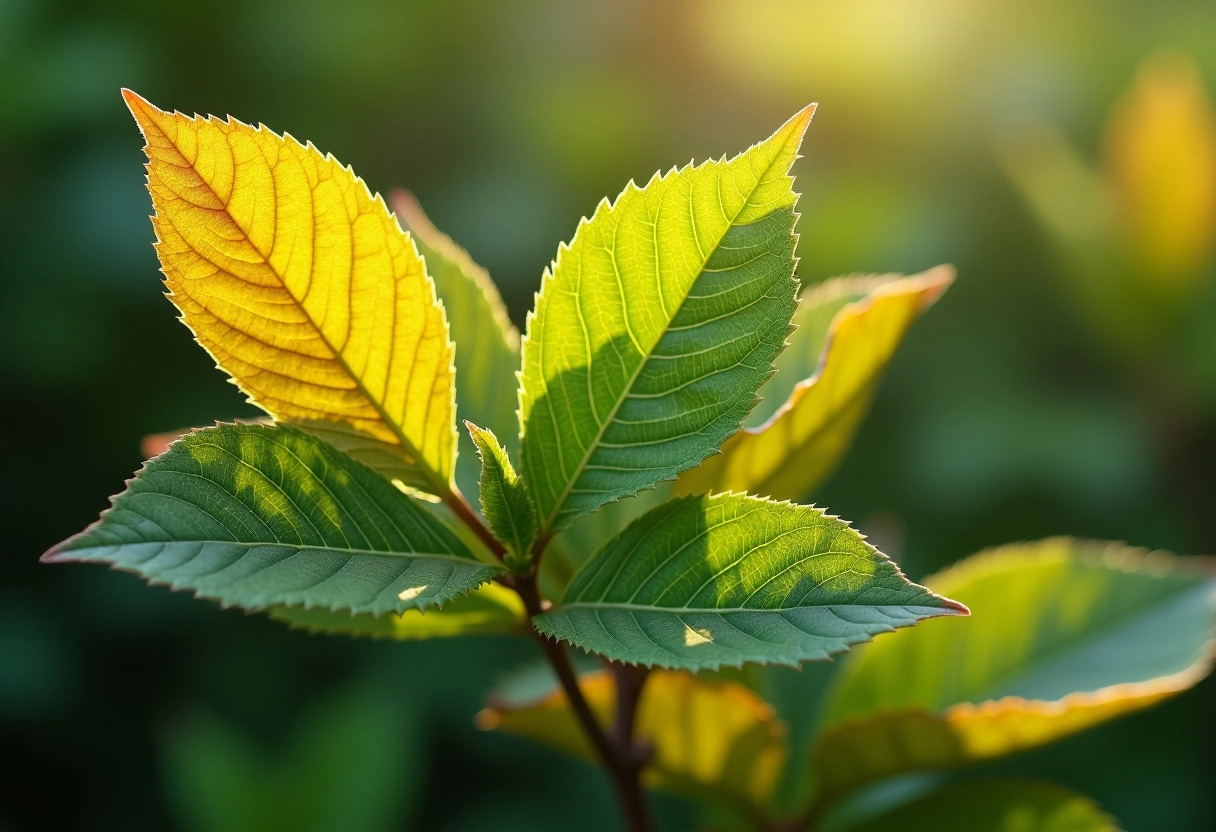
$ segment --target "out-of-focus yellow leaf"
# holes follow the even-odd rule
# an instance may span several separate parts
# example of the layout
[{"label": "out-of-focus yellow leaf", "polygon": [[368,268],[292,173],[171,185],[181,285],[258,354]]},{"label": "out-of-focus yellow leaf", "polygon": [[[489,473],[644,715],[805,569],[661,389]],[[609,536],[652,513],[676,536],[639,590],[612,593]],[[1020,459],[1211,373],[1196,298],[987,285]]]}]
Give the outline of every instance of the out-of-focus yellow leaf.
[{"label": "out-of-focus yellow leaf", "polygon": [[912,770],[956,766],[1037,746],[1148,706],[1188,689],[1207,674],[1211,664],[1216,578],[1209,563],[1115,545],[1052,538],[1035,544],[1018,544],[978,555],[925,582],[932,588],[968,603],[974,614],[967,627],[949,628],[927,622],[903,635],[860,647],[845,661],[831,693],[812,764],[819,796],[838,795],[866,782]]},{"label": "out-of-focus yellow leaf", "polygon": [[123,94],[145,137],[158,253],[171,298],[198,339],[252,401],[278,420],[299,424],[402,483],[432,493],[449,493],[456,447],[453,358],[444,312],[411,238],[401,230],[383,202],[352,171],[308,144],[236,121],[163,112],[126,89]]},{"label": "out-of-focus yellow leaf", "polygon": [[[832,471],[843,456],[869,406],[876,383],[911,323],[949,287],[956,274],[951,266],[939,266],[919,275],[880,282],[869,294],[837,311],[825,338],[812,323],[822,305],[839,301],[844,284],[829,282],[818,291],[807,292],[793,321],[799,325],[784,356],[786,377],[804,378],[794,386],[788,398],[763,425],[741,429],[722,446],[721,453],[682,475],[675,486],[677,494],[736,491],[800,501]],[[819,367],[810,377],[797,376],[797,363]],[[863,282],[876,278],[854,278]],[[759,392],[766,396],[768,385]],[[767,384],[781,384],[775,378]]]},{"label": "out-of-focus yellow leaf", "polygon": [[1130,240],[1143,264],[1163,280],[1177,282],[1181,288],[1191,285],[1211,256],[1216,238],[1216,115],[1196,65],[1186,56],[1175,53],[1151,55],[1142,65],[1131,88],[1112,111],[1104,135],[1104,169],[1116,195],[1118,218],[1122,233]]},{"label": "out-of-focus yellow leaf", "polygon": [[439,607],[378,616],[332,612],[324,608],[280,607],[269,609],[269,616],[296,629],[319,633],[400,640],[413,640],[493,633],[526,632],[528,628],[526,612],[518,595],[500,584],[490,582]]},{"label": "out-of-focus yellow leaf", "polygon": [[[769,799],[787,755],[784,724],[778,720],[770,706],[741,684],[703,679],[686,672],[652,670],[646,682],[636,716],[636,733],[653,744],[654,756],[643,777],[650,787],[717,799],[739,805],[761,806]],[[594,755],[561,690],[554,690],[524,703],[491,700],[490,706],[478,715],[478,725],[485,729],[499,729],[540,741],[572,754],[590,759]],[[582,675],[579,683],[588,702],[604,725],[611,719],[615,703],[615,689],[610,672],[598,671]]]}]

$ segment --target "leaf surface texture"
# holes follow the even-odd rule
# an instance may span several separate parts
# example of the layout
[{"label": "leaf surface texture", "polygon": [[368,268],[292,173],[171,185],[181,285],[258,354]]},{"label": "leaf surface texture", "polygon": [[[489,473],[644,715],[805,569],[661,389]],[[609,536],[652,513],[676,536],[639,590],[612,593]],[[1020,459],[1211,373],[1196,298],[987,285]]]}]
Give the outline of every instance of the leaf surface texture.
[{"label": "leaf surface texture", "polygon": [[143,467],[96,524],[47,553],[45,559],[104,562],[162,584],[227,604],[255,610],[275,605],[296,605],[377,615],[443,603],[482,584],[500,569],[476,560],[448,527],[424,504],[403,494],[375,472],[307,433],[287,426],[227,425],[193,432]]},{"label": "leaf surface texture", "polygon": [[772,372],[772,363],[784,345],[794,307],[795,195],[788,172],[814,108],[808,107],[765,141],[731,160],[714,161],[656,176],[642,189],[631,183],[612,204],[604,200],[546,272],[524,341],[520,399],[523,475],[534,495],[543,535],[607,503],[670,479],[714,451],[737,428],[756,402],[755,391]]},{"label": "leaf surface texture", "polygon": [[123,94],[145,137],[149,188],[155,210],[156,247],[170,297],[199,341],[251,400],[278,420],[300,424],[388,475],[430,493],[446,493],[452,475],[456,451],[453,358],[445,315],[412,241],[399,227],[384,205],[352,171],[308,144],[236,121],[165,113],[130,91]]},{"label": "leaf surface texture", "polygon": [[701,669],[752,662],[787,664],[827,658],[853,644],[932,616],[963,613],[962,607],[906,580],[895,565],[844,522],[818,509],[736,495],[679,497],[645,514],[604,546],[576,575],[559,606],[534,620],[542,632],[618,661],[664,667]]}]

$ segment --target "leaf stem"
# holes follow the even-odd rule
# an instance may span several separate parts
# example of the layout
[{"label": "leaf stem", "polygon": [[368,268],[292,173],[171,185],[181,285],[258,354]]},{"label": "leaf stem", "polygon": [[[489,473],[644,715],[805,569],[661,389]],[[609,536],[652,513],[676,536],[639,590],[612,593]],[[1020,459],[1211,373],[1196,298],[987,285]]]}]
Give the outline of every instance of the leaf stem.
[{"label": "leaf stem", "polygon": [[505,560],[506,550],[504,545],[498,541],[459,491],[453,486],[448,486],[440,496],[443,501],[469,529],[473,531],[499,560]]},{"label": "leaf stem", "polygon": [[[610,734],[601,726],[582,693],[566,648],[559,642],[533,628],[532,632],[555,673],[584,732],[595,749],[614,786],[628,832],[651,832],[653,825],[640,783],[640,773],[650,758],[650,749],[638,746],[632,737],[637,706],[647,672],[645,668],[613,664],[612,669],[617,686],[616,718]],[[531,619],[544,610],[534,572],[517,581],[516,589],[524,603]]]}]

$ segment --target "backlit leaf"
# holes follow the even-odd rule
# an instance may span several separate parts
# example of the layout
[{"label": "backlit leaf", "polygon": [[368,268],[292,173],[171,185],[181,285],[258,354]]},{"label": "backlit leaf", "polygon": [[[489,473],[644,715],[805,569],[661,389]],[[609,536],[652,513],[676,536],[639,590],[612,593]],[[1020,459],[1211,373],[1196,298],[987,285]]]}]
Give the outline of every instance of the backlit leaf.
[{"label": "backlit leaf", "polygon": [[269,612],[270,617],[298,629],[319,633],[362,637],[407,640],[501,633],[526,633],[528,629],[526,613],[518,595],[500,584],[491,582],[446,603],[441,607],[375,616],[368,614],[354,615],[317,608],[291,607],[274,607]]},{"label": "backlit leaf", "polygon": [[[457,377],[456,399],[460,416],[493,431],[512,455],[518,450],[517,385],[516,373],[520,364],[520,337],[489,274],[472,260],[466,251],[433,225],[412,194],[398,189],[390,195],[390,204],[403,228],[410,233],[434,281],[438,297],[444,305],[455,350]],[[461,433],[456,475],[462,491],[472,494],[480,473],[479,460],[468,436]]]},{"label": "backlit leaf", "polygon": [[227,425],[192,432],[142,468],[96,524],[46,553],[45,561],[98,561],[227,605],[256,609],[277,605],[301,605],[376,615],[445,603],[485,582],[501,568],[478,561],[427,505],[405,495],[373,471],[312,436],[288,426]]},{"label": "backlit leaf", "polygon": [[864,782],[908,770],[949,766],[986,759],[1037,746],[1160,701],[1191,687],[1209,671],[1214,622],[1213,602],[1216,580],[1210,561],[1192,561],[1111,544],[1052,539],[1033,544],[1017,544],[973,557],[927,582],[931,587],[969,604],[975,612],[965,628],[929,624],[891,640],[866,647],[846,661],[831,694],[813,761],[821,793],[841,792]]},{"label": "backlit leaf", "polygon": [[496,537],[508,547],[508,556],[513,566],[523,566],[528,562],[529,551],[536,534],[535,511],[527,491],[516,473],[506,452],[493,433],[466,421],[466,425],[483,463],[479,490],[482,510]]},{"label": "backlit leaf", "polygon": [[1119,832],[1120,826],[1088,798],[1053,784],[1015,779],[993,779],[954,783],[860,824],[846,826],[848,832],[938,832],[945,828],[983,832]]},{"label": "backlit leaf", "polygon": [[352,171],[308,144],[236,121],[165,113],[128,90],[123,94],[145,137],[158,253],[171,298],[200,342],[254,403],[279,420],[300,424],[390,477],[434,494],[448,493],[456,451],[452,351],[443,310],[410,237],[402,232],[385,206]]},{"label": "backlit leaf", "polygon": [[[807,292],[794,319],[799,327],[777,364],[778,374],[760,390],[766,401],[757,411],[768,416],[763,423],[743,428],[722,446],[722,452],[680,476],[676,486],[677,493],[735,490],[794,500],[803,499],[832,472],[848,448],[866,412],[878,380],[912,322],[947,289],[955,275],[950,266],[940,266],[920,275],[904,278],[894,276],[843,279],[826,283]],[[834,312],[829,329],[825,325],[826,312]]]},{"label": "backlit leaf", "polygon": [[802,111],[768,139],[731,160],[714,161],[655,176],[641,190],[631,182],[613,204],[603,200],[590,220],[583,221],[569,246],[562,245],[551,269],[546,271],[524,343],[520,414],[523,439],[521,467],[537,505],[542,536],[607,503],[670,479],[711,453],[734,431],[756,403],[755,391],[772,372],[772,363],[784,345],[795,303],[795,195],[789,171],[814,108]]},{"label": "backlit leaf", "polygon": [[534,619],[541,632],[622,662],[697,670],[753,662],[792,665],[842,652],[855,643],[932,616],[964,613],[966,609],[906,580],[895,564],[864,541],[848,524],[815,508],[730,494],[677,498],[643,515],[590,559],[575,577],[558,607]]},{"label": "backlit leaf", "polygon": [[[647,786],[701,797],[760,806],[768,800],[787,754],[784,725],[776,719],[771,708],[748,689],[735,683],[701,679],[685,672],[653,671],[645,682],[636,717],[636,734],[653,744],[654,755],[643,776]],[[587,739],[568,706],[568,701],[561,689],[551,689],[525,702],[513,702],[494,697],[477,719],[481,728],[502,730],[542,742],[574,755],[595,759]],[[611,720],[615,705],[615,689],[610,672],[598,671],[581,675],[579,684],[589,704],[605,725]]]}]

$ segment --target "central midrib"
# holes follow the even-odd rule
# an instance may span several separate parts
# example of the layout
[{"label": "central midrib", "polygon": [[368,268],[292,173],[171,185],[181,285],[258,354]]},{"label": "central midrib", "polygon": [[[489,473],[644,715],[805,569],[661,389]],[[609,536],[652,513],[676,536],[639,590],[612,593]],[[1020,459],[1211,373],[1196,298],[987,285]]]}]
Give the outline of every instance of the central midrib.
[{"label": "central midrib", "polygon": [[[330,350],[339,366],[354,383],[358,391],[369,403],[398,440],[404,452],[412,456],[414,465],[436,489],[439,496],[448,496],[454,493],[450,483],[442,479],[423,462],[423,456],[353,370],[343,356],[308,312],[302,301],[291,291],[283,275],[271,265],[268,255],[251,239],[248,232],[228,210],[228,201],[220,196],[198,170],[193,162],[189,162],[191,169],[208,190],[224,207],[224,213],[241,233],[243,238],[258,255],[299,309],[304,312],[305,319],[320,339]],[[158,132],[170,142],[182,158],[187,159],[179,145],[161,129],[157,127]],[[315,228],[315,204],[312,213]],[[225,139],[231,155],[232,149]],[[276,226],[278,213],[276,205]],[[394,317],[398,313],[394,307]]]},{"label": "central midrib", "polygon": [[[544,539],[553,525],[575,484],[579,478],[626,398],[625,392],[632,388],[638,377],[648,362],[649,355],[644,355],[622,389],[622,393],[601,425],[576,469],[576,473],[568,479],[566,484],[545,521],[538,539]],[[665,335],[670,324],[678,316],[692,289],[704,274],[704,268],[730,229],[734,227],[739,216],[749,206],[751,197],[760,186],[765,175],[770,172],[781,154],[777,155],[756,179],[756,184],[717,240],[709,250],[709,254],[704,256],[697,277],[689,284],[687,292],[669,316],[663,332],[650,349],[651,353]],[[622,306],[624,306],[624,297],[622,292]],[[612,257],[616,257],[614,248]]]},{"label": "central midrib", "polygon": [[299,551],[313,551],[355,556],[377,556],[403,560],[410,560],[422,558],[447,560],[478,567],[492,568],[489,564],[451,553],[433,552],[400,552],[388,550],[357,549],[311,544],[298,544],[280,541],[264,541],[252,542],[233,540],[201,539],[203,540],[146,540],[133,543],[111,543],[86,547],[70,551],[103,551],[111,549],[130,548],[136,546],[212,545],[235,546],[249,548],[264,546],[283,547]]}]

